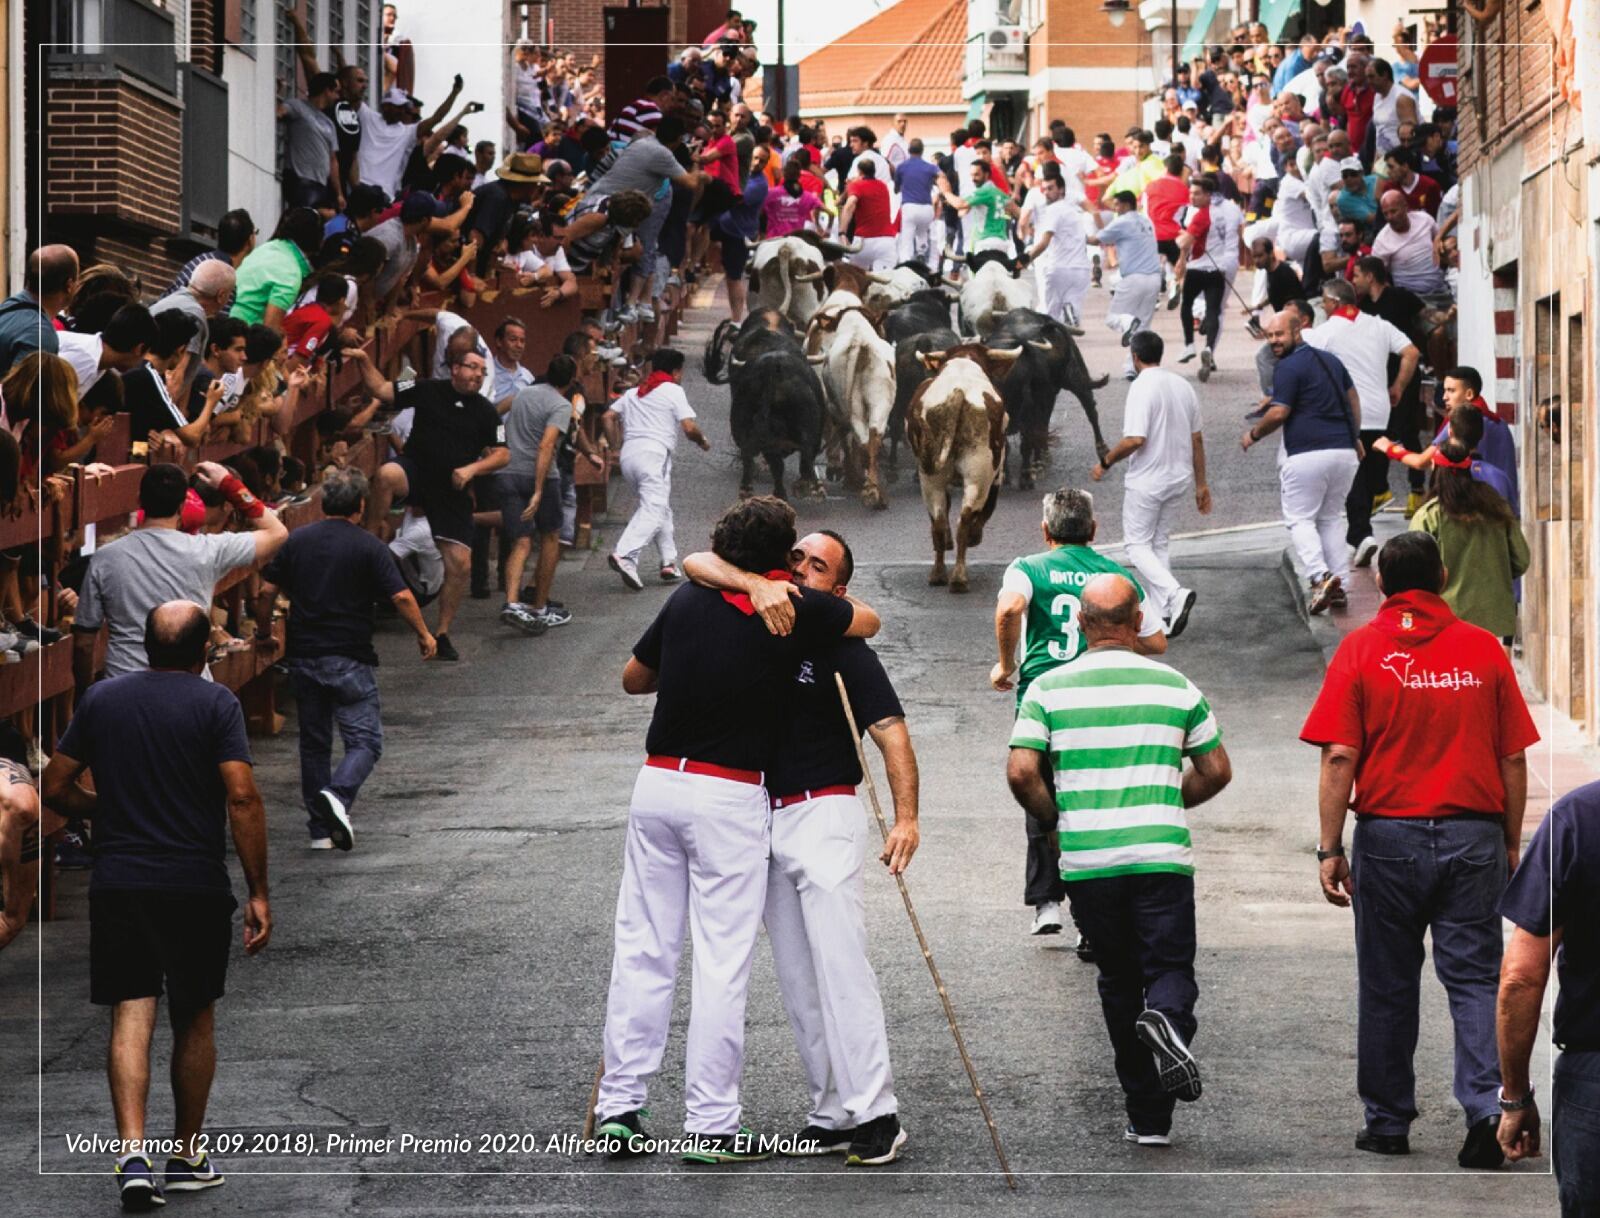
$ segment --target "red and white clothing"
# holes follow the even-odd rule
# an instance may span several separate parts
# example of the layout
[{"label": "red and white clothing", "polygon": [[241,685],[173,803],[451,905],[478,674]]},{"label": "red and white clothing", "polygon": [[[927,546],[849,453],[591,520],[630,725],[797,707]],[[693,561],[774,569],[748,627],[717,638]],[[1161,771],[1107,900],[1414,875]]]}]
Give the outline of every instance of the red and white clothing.
[{"label": "red and white clothing", "polygon": [[845,195],[856,200],[853,222],[855,239],[860,242],[861,249],[848,257],[849,263],[870,271],[891,269],[896,262],[896,230],[893,222],[892,205],[888,188],[883,182],[873,179],[857,178],[848,182]]},{"label": "red and white clothing", "polygon": [[1195,239],[1189,253],[1188,265],[1194,269],[1220,272],[1231,281],[1239,269],[1239,246],[1243,223],[1243,214],[1238,205],[1216,194],[1206,207],[1198,208],[1191,205],[1179,212],[1178,219],[1182,228]]}]

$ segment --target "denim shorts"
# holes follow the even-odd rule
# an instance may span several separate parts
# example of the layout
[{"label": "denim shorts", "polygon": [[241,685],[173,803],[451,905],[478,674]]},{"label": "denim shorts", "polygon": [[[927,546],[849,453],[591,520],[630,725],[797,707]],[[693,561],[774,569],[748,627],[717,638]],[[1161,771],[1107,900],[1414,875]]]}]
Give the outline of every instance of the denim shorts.
[{"label": "denim shorts", "polygon": [[554,469],[546,479],[537,512],[531,520],[523,520],[523,513],[533,495],[537,484],[535,475],[499,473],[498,480],[503,535],[509,539],[531,538],[538,534],[558,534],[562,527],[563,509],[559,474]]}]

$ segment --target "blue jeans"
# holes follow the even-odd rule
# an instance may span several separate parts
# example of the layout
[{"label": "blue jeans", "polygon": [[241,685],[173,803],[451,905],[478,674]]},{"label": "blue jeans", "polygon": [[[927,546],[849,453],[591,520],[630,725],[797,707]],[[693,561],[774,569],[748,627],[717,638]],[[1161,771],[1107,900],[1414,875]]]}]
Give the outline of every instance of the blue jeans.
[{"label": "blue jeans", "polygon": [[1496,904],[1507,883],[1507,857],[1500,821],[1458,818],[1362,818],[1356,824],[1351,847],[1358,982],[1358,1088],[1370,1131],[1403,1136],[1417,1115],[1413,1059],[1418,1037],[1420,985],[1425,932],[1431,932],[1436,972],[1446,991],[1455,1032],[1454,1094],[1470,1125],[1498,1113],[1497,1092],[1500,1082],[1496,1033],[1496,1003],[1502,954],[1502,930]]},{"label": "blue jeans", "polygon": [[[325,787],[338,797],[347,810],[352,807],[360,789],[382,754],[382,734],[378,693],[373,666],[346,657],[326,656],[290,660],[288,664],[298,703],[302,796],[308,812],[308,828],[314,839],[328,835],[315,809],[314,798]],[[337,723],[345,752],[336,770],[332,768],[332,728]]]},{"label": "blue jeans", "polygon": [[1068,881],[1065,885],[1074,922],[1093,946],[1099,966],[1099,993],[1129,1120],[1139,1133],[1169,1133],[1176,1098],[1162,1090],[1151,1051],[1138,1039],[1134,1023],[1147,1007],[1164,1013],[1186,1043],[1192,1043],[1198,1025],[1193,1011],[1199,994],[1194,974],[1196,935],[1193,876],[1168,873],[1152,873]]},{"label": "blue jeans", "polygon": [[1551,1138],[1551,1153],[1558,1187],[1562,1218],[1600,1218],[1600,1051],[1562,1051],[1555,1064]]}]

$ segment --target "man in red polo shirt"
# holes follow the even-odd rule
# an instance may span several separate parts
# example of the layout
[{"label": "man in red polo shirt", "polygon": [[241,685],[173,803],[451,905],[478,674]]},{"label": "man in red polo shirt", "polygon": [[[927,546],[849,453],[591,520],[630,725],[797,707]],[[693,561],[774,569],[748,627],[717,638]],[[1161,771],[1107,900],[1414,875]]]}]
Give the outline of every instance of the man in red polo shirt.
[{"label": "man in red polo shirt", "polygon": [[1442,191],[1434,179],[1420,172],[1420,157],[1416,150],[1409,147],[1402,146],[1389,150],[1385,155],[1389,188],[1400,191],[1406,198],[1412,211],[1424,210],[1436,219],[1442,199]]},{"label": "man in red polo shirt", "polygon": [[[1378,557],[1379,587],[1387,596],[1373,622],[1348,634],[1336,653],[1300,738],[1322,749],[1320,792],[1320,889],[1330,904],[1354,907],[1358,986],[1358,1089],[1366,1114],[1356,1148],[1383,1155],[1409,1154],[1409,1126],[1417,1115],[1414,1068],[1425,932],[1431,933],[1436,972],[1447,991],[1455,1034],[1454,1096],[1466,1114],[1467,1134],[1457,1158],[1463,1168],[1496,1168],[1504,1157],[1496,1139],[1500,1075],[1494,1025],[1503,938],[1496,904],[1519,857],[1527,781],[1525,750],[1539,739],[1504,651],[1494,635],[1457,619],[1440,596],[1446,574],[1435,539],[1427,534],[1407,531],[1388,541]],[[1341,837],[1353,789],[1357,822],[1347,863]]]},{"label": "man in red polo shirt", "polygon": [[869,271],[891,270],[896,260],[895,229],[888,186],[877,178],[877,167],[873,161],[863,158],[856,165],[858,176],[848,183],[845,193],[847,197],[840,218],[840,232],[849,235],[851,231],[861,247],[859,251],[848,256],[848,262]]},{"label": "man in red polo shirt", "polygon": [[1341,94],[1340,104],[1345,116],[1345,129],[1349,136],[1354,155],[1361,157],[1368,128],[1372,120],[1375,96],[1369,77],[1369,58],[1362,54],[1351,54],[1347,61],[1347,83]]},{"label": "man in red polo shirt", "polygon": [[[1190,202],[1189,186],[1186,180],[1186,164],[1182,153],[1173,153],[1164,159],[1165,174],[1147,184],[1143,191],[1143,208],[1154,229],[1158,251],[1169,268],[1176,268],[1182,256],[1176,241],[1181,229],[1176,214]],[[1168,293],[1169,305],[1177,301],[1178,280],[1172,277]]]}]

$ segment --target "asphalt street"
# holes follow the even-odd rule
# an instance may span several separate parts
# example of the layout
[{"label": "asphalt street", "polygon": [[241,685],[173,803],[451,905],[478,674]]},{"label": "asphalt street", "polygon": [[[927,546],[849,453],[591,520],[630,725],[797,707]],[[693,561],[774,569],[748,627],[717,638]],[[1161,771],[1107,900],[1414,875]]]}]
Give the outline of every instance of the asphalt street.
[{"label": "asphalt street", "polygon": [[[380,636],[386,752],[355,811],[354,853],[307,853],[298,803],[294,712],[282,736],[253,742],[271,830],[273,942],[258,959],[237,954],[218,1015],[219,1065],[208,1128],[239,1147],[215,1158],[231,1182],[205,1195],[174,1198],[168,1212],[199,1214],[921,1214],[1378,1215],[1448,1216],[1555,1212],[1547,1159],[1485,1176],[1454,1166],[1463,1124],[1450,1094],[1451,1040],[1442,988],[1426,977],[1412,1157],[1384,1160],[1356,1152],[1354,956],[1350,915],[1323,903],[1314,877],[1316,755],[1295,737],[1321,677],[1321,651],[1302,623],[1283,573],[1271,451],[1241,454],[1236,440],[1255,395],[1251,345],[1233,314],[1218,376],[1201,391],[1216,511],[1184,520],[1174,559],[1201,597],[1188,631],[1167,657],[1212,699],[1234,762],[1233,786],[1192,817],[1197,863],[1202,1101],[1179,1111],[1170,1152],[1130,1148],[1090,965],[1078,962],[1065,939],[1033,940],[1022,901],[1023,822],[1003,783],[1011,698],[988,690],[993,600],[1005,561],[1039,547],[1037,495],[1005,491],[962,596],[927,586],[928,525],[914,482],[903,476],[880,514],[843,495],[799,505],[801,526],[841,529],[859,557],[854,590],[883,614],[879,651],[906,704],[922,767],[923,845],[907,878],[1020,1185],[1008,1196],[894,883],[871,864],[867,911],[909,1147],[899,1164],[874,1173],[829,1158],[697,1171],[666,1157],[616,1165],[550,1143],[578,1132],[598,1056],[626,807],[652,703],[622,695],[618,673],[667,590],[626,591],[596,552],[562,565],[555,594],[575,612],[572,625],[533,640],[499,626],[496,602],[470,602],[454,635],[462,663],[423,666],[398,626]],[[85,879],[65,877],[58,921],[31,929],[0,958],[0,1161],[15,1214],[109,1214],[116,1204],[107,1156],[73,1152],[68,1139],[112,1132],[103,1072],[106,1016],[88,1005]],[[764,945],[751,983],[744,1091],[747,1123],[762,1131],[798,1130],[807,1106],[799,1067]],[[675,494],[680,545],[696,549],[737,488],[724,391],[700,382],[697,355],[716,315],[701,311],[678,340],[692,355],[689,391],[715,450],[680,449]],[[1093,455],[1080,409],[1062,398],[1047,485],[1084,482]],[[648,1125],[662,1135],[680,1128],[685,983]],[[1122,351],[1098,323],[1083,342],[1091,371],[1117,371]],[[1097,488],[1103,543],[1119,540],[1120,472]],[[1126,386],[1116,377],[1098,397],[1107,439],[1118,436]],[[151,1135],[170,1122],[163,1047],[151,1095]],[[602,542],[614,538],[632,497],[619,485]],[[1177,353],[1176,313],[1157,322]],[[1088,314],[1097,324],[1107,293],[1094,292]]]}]

